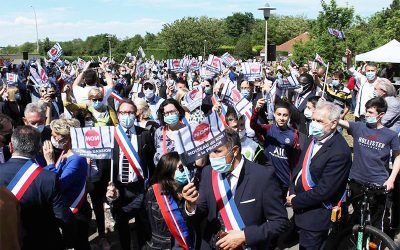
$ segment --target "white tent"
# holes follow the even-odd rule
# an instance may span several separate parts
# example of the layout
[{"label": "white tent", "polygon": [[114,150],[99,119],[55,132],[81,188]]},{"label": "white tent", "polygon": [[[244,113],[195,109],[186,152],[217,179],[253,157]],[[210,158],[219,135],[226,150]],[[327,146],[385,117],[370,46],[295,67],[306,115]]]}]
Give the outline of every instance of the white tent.
[{"label": "white tent", "polygon": [[380,47],[368,52],[358,55],[356,55],[356,61],[366,61],[379,62],[396,63],[400,63],[400,42],[394,39],[388,43]]}]

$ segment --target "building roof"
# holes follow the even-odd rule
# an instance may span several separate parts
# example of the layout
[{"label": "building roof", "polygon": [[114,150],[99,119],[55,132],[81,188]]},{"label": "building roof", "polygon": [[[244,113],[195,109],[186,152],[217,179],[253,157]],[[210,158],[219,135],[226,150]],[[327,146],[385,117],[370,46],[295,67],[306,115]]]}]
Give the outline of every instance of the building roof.
[{"label": "building roof", "polygon": [[[276,48],[276,52],[277,51],[293,52],[293,48],[295,43],[301,42],[305,42],[310,40],[310,36],[309,32],[305,32],[301,34],[282,44],[277,46]],[[263,54],[264,54],[265,48],[264,48],[259,52]]]}]

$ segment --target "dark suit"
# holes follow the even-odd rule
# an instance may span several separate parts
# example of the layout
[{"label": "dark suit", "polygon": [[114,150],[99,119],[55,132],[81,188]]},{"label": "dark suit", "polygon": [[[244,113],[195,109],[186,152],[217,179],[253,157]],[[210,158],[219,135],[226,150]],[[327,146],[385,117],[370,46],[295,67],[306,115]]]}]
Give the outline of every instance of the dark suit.
[{"label": "dark suit", "polygon": [[[265,167],[251,162],[245,159],[243,167],[241,171],[236,190],[234,199],[245,226],[244,230],[247,246],[253,249],[268,249],[268,243],[271,238],[279,233],[284,231],[287,225],[287,213],[282,201],[280,188],[272,166]],[[202,237],[201,249],[212,249],[212,240],[221,227],[221,223],[218,218],[218,209],[212,187],[211,172],[212,168],[208,166],[203,170],[199,193],[200,195],[196,210],[196,216],[189,219],[197,219],[194,217],[207,217],[207,224]]]},{"label": "dark suit", "polygon": [[[301,171],[303,162],[305,157],[306,149],[302,153],[299,162],[293,173],[293,181],[291,187],[291,194],[297,195],[292,200],[292,205],[294,210],[296,226],[300,228],[301,235],[301,230],[317,232],[327,232],[331,225],[330,216],[331,218],[331,210],[324,207],[323,203],[336,205],[341,198],[345,190],[348,177],[352,162],[351,155],[351,151],[347,143],[341,134],[336,131],[331,138],[326,141],[319,150],[312,158],[310,164],[310,172],[312,179],[315,184],[314,188],[306,192],[302,185],[301,175],[296,184],[294,182]],[[314,240],[308,239],[313,242],[318,242],[318,238]],[[311,141],[311,138],[307,142],[307,148]],[[300,244],[302,244],[301,240],[302,236],[300,235]]]},{"label": "dark suit", "polygon": [[[20,201],[21,209],[22,235],[22,249],[63,249],[62,238],[58,226],[59,222],[56,219],[60,219],[64,222],[68,222],[71,217],[71,212],[69,208],[63,200],[61,196],[56,174],[47,170],[43,170],[36,178],[26,191]],[[11,181],[19,170],[27,161],[27,159],[12,158],[7,162],[0,165],[0,186],[7,186]]]},{"label": "dark suit", "polygon": [[[128,221],[135,216],[135,223],[137,223],[138,232],[139,246],[144,245],[147,239],[146,231],[144,228],[144,222],[140,219],[146,219],[144,207],[145,184],[141,180],[131,183],[123,184],[118,180],[119,170],[119,153],[120,149],[118,143],[114,143],[113,157],[114,161],[113,172],[113,178],[115,186],[117,187],[120,193],[120,197],[110,204],[112,209],[111,211],[116,222],[116,228],[119,234],[122,249],[130,249],[130,233]],[[145,178],[150,178],[154,168],[153,157],[155,153],[153,140],[149,131],[135,125],[135,129],[137,134],[138,150],[138,154],[141,161]]]}]

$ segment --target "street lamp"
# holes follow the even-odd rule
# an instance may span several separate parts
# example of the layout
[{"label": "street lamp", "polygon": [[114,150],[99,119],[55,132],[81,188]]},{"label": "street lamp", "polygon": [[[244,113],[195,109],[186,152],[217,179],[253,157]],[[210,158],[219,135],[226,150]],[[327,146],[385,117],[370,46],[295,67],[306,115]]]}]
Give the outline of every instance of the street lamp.
[{"label": "street lamp", "polygon": [[267,2],[264,7],[261,7],[257,9],[263,11],[264,18],[266,23],[265,34],[265,53],[264,58],[265,64],[267,61],[267,50],[268,42],[267,37],[268,39],[267,27],[267,23],[270,16],[270,11],[277,9],[274,7],[270,7],[270,6]]},{"label": "street lamp", "polygon": [[109,44],[109,59],[111,62],[111,55],[112,57],[111,48],[111,38],[114,37],[110,34],[109,33],[106,37],[108,38]]},{"label": "street lamp", "polygon": [[204,40],[204,44],[203,53],[203,60],[205,60],[205,57],[206,45],[207,40]]},{"label": "street lamp", "polygon": [[38,29],[37,18],[35,8],[33,6],[29,6],[33,9],[35,18],[36,29],[37,45],[37,52],[39,55],[39,44],[38,33]]}]

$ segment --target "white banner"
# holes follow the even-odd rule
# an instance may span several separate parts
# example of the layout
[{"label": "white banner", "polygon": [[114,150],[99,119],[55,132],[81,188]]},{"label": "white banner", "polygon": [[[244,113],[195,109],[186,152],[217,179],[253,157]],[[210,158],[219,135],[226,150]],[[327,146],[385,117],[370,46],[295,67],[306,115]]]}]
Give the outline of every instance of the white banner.
[{"label": "white banner", "polygon": [[242,73],[247,77],[258,78],[262,78],[262,67],[260,63],[256,62],[245,62],[243,63],[242,64]]},{"label": "white banner", "polygon": [[213,112],[208,116],[201,122],[197,124],[192,124],[174,132],[175,142],[175,146],[177,151],[180,155],[182,161],[186,164],[191,163],[208,155],[208,154],[226,143],[227,141],[225,134],[225,128],[217,113]]},{"label": "white banner", "polygon": [[70,129],[72,145],[73,152],[83,157],[94,159],[111,159],[114,146],[114,126],[105,126],[103,127],[95,127],[73,128]]},{"label": "white banner", "polygon": [[56,43],[47,53],[50,58],[55,62],[63,55],[63,51],[59,43]]}]

